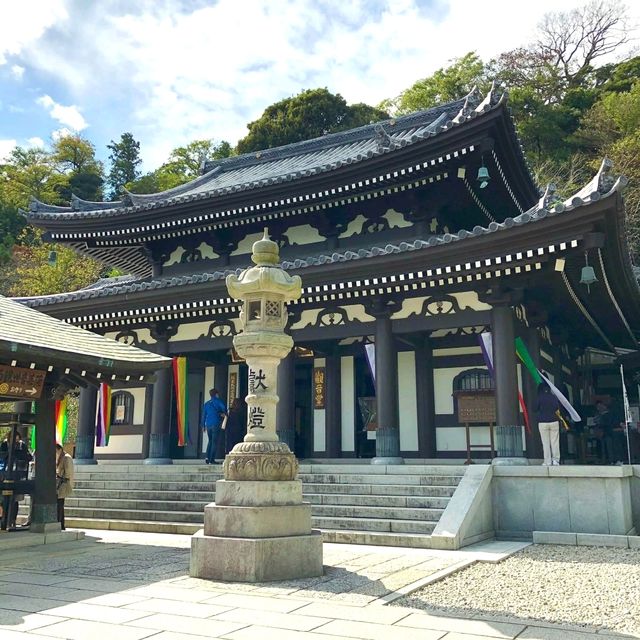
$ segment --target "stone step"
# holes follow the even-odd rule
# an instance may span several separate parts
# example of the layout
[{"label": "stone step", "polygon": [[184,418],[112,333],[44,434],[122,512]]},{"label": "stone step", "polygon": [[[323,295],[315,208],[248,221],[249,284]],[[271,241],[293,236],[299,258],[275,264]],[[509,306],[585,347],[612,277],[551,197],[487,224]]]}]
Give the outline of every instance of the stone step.
[{"label": "stone step", "polygon": [[312,505],[312,515],[320,517],[337,517],[352,518],[357,520],[374,518],[384,520],[412,520],[437,523],[442,514],[443,509],[416,508],[417,509],[376,506],[366,507],[362,506],[340,505]]},{"label": "stone step", "polygon": [[[425,534],[407,533],[395,533],[372,531],[340,530],[321,530],[324,542],[420,548],[430,548],[430,536]],[[192,535],[203,527],[197,524],[167,522],[131,520],[112,520],[107,522],[97,519],[72,517],[66,516],[66,523],[68,527],[86,529],[109,529],[113,530]]]},{"label": "stone step", "polygon": [[[376,484],[368,485],[359,483],[349,484],[307,483],[303,481],[303,492],[316,493],[388,495],[452,496],[456,485],[404,484]],[[212,493],[215,488],[215,481],[210,481],[205,483],[195,482],[184,483],[143,481],[137,482],[126,480],[109,480],[105,481],[85,480],[75,480],[75,490],[107,491],[112,492],[126,492],[136,490],[152,493],[163,492],[171,492],[175,494],[196,493]]]},{"label": "stone step", "polygon": [[394,533],[371,531],[339,530],[322,530],[323,542],[337,543],[388,546],[418,548],[431,548],[431,536],[420,533]]},{"label": "stone step", "polygon": [[303,493],[324,494],[339,494],[346,495],[350,494],[365,495],[414,496],[439,496],[448,497],[452,496],[456,488],[455,486],[411,485],[394,484],[376,485],[362,485],[311,483],[304,482],[303,485]]},{"label": "stone step", "polygon": [[111,473],[107,474],[98,471],[90,473],[75,473],[74,479],[84,481],[101,481],[106,482],[122,480],[126,480],[137,483],[142,482],[178,482],[185,483],[194,482],[198,483],[209,482],[214,482],[218,479],[222,478],[222,469],[218,468],[217,470],[213,471],[198,473],[173,473],[169,472],[161,475],[157,473],[131,473],[115,474]]},{"label": "stone step", "polygon": [[[180,521],[198,522],[203,520],[204,509],[208,502],[169,502],[162,500],[153,500],[139,501],[126,499],[100,498],[89,498],[75,495],[66,499],[65,506],[70,514],[75,514],[77,509],[93,513],[88,517],[112,517],[97,514],[117,512],[122,519],[164,519],[168,521],[176,518]],[[427,522],[437,522],[442,514],[443,509],[425,508],[403,508],[384,506],[338,505],[312,504],[312,515],[320,517],[374,518],[396,520],[419,520]],[[153,514],[153,516],[143,518],[141,514]]]},{"label": "stone step", "polygon": [[343,494],[304,493],[303,495],[304,499],[312,504],[368,506],[378,506],[400,508],[406,507],[415,508],[428,508],[445,509],[449,501],[449,497],[413,496],[375,495]]},{"label": "stone step", "polygon": [[401,476],[393,475],[348,474],[299,474],[299,479],[305,484],[309,483],[332,484],[360,484],[383,485],[391,484],[394,485],[402,484],[407,485],[432,485],[457,486],[462,476],[452,475],[405,475]]},{"label": "stone step", "polygon": [[65,514],[65,522],[66,526],[71,528],[128,531],[175,534],[192,535],[204,527],[202,523],[185,523],[127,519],[113,519],[107,520],[74,515]]},{"label": "stone step", "polygon": [[215,487],[215,481],[221,477],[207,482],[155,482],[151,481],[137,482],[126,480],[100,481],[90,480],[75,480],[74,485],[76,489],[93,489],[118,490],[143,489],[147,491],[169,491],[188,492],[192,491],[205,492],[213,491]]},{"label": "stone step", "polygon": [[65,515],[76,518],[78,517],[94,519],[111,520],[128,520],[153,521],[200,524],[201,528],[204,520],[204,513],[202,510],[197,512],[181,511],[151,510],[132,510],[112,508],[104,508],[92,507],[88,508],[75,506],[66,508]]},{"label": "stone step", "polygon": [[73,496],[88,498],[106,498],[121,499],[144,500],[155,500],[160,499],[170,502],[183,502],[192,501],[208,503],[213,502],[215,498],[215,493],[213,490],[205,491],[151,491],[142,489],[110,490],[98,488],[81,488],[76,485]]},{"label": "stone step", "polygon": [[386,520],[375,518],[324,517],[313,517],[312,520],[314,527],[324,530],[338,530],[345,529],[359,531],[370,531],[396,533],[419,533],[427,535],[431,534],[437,523],[411,520]]},{"label": "stone step", "polygon": [[464,465],[415,465],[411,464],[397,465],[372,465],[368,462],[364,464],[300,464],[299,469],[299,474],[341,474],[394,475],[455,475],[460,476],[464,475],[466,468]]},{"label": "stone step", "polygon": [[177,512],[194,512],[203,514],[205,506],[213,501],[190,501],[186,500],[178,501],[168,501],[157,496],[155,500],[142,500],[114,498],[110,493],[101,498],[87,497],[76,491],[72,496],[66,499],[65,504],[66,508],[105,509],[111,509],[141,512],[152,511]]}]

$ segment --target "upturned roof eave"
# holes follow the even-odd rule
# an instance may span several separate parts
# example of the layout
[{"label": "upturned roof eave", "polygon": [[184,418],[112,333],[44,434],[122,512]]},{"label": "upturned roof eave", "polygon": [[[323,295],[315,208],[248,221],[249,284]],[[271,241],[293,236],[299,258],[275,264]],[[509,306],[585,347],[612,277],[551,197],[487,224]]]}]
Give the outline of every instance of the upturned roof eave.
[{"label": "upturned roof eave", "polygon": [[[542,219],[455,241],[441,243],[427,248],[400,253],[390,253],[348,262],[339,261],[297,269],[288,267],[289,272],[302,276],[304,286],[319,284],[332,280],[356,279],[379,274],[383,268],[386,273],[420,271],[435,266],[439,266],[506,253],[513,253],[525,247],[542,246],[581,237],[593,231],[595,223],[602,218],[605,211],[611,208],[613,200],[610,196],[578,207],[574,210],[548,216]],[[36,307],[60,317],[86,313],[88,308],[107,307],[112,311],[129,309],[133,299],[142,306],[152,306],[167,299],[168,291],[177,287],[181,294],[190,300],[215,297],[227,297],[224,276],[242,269],[221,272],[220,278],[196,283],[180,284],[134,291],[125,291],[87,298],[56,302]],[[348,263],[348,276],[344,270]],[[176,277],[177,282],[183,279]]]},{"label": "upturned roof eave", "polygon": [[[38,215],[33,212],[26,212],[27,219],[33,224],[53,232],[83,232],[90,228],[92,232],[120,227],[148,224],[150,220],[172,219],[185,212],[197,212],[201,209],[226,209],[269,199],[282,199],[293,193],[310,193],[338,180],[348,182],[378,170],[389,164],[390,158],[395,162],[410,162],[420,156],[444,152],[449,147],[466,143],[479,143],[486,135],[496,119],[504,119],[503,131],[511,138],[510,144],[520,146],[513,132],[509,133],[510,116],[503,104],[498,104],[489,111],[456,126],[411,144],[327,171],[318,172],[312,175],[286,179],[277,183],[240,190],[220,195],[205,194],[188,202],[174,202],[163,205],[155,204],[119,210],[107,216],[103,210],[97,211],[95,216],[70,212],[66,215]],[[522,195],[523,201],[530,203],[535,199],[538,190],[532,179],[524,162],[520,161],[520,182],[526,186]]]}]

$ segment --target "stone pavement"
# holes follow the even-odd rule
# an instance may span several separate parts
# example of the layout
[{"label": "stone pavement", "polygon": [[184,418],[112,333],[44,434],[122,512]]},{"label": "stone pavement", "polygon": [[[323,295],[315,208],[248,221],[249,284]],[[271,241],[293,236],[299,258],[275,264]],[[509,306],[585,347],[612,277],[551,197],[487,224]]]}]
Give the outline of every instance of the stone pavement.
[{"label": "stone pavement", "polygon": [[222,583],[190,578],[188,572],[190,536],[103,531],[88,531],[85,539],[52,545],[2,550],[0,577],[0,640],[32,640],[51,638],[77,640],[109,639],[124,640],[197,640],[207,638],[279,640],[355,638],[377,640],[480,640],[487,638],[541,640],[594,640],[595,634],[564,630],[561,626],[520,620],[494,620],[477,614],[475,619],[445,617],[387,604],[442,576],[477,561],[495,562],[524,547],[522,543],[491,542],[474,546],[462,551],[446,551],[324,544],[325,575],[318,578],[259,584]]}]

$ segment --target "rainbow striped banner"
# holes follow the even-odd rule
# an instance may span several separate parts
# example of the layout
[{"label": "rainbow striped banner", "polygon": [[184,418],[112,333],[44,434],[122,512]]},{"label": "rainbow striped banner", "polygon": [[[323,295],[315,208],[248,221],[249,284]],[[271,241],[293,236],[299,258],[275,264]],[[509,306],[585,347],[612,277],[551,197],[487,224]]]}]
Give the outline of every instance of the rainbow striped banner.
[{"label": "rainbow striped banner", "polygon": [[111,389],[109,385],[105,383],[101,383],[98,390],[98,398],[96,414],[96,446],[107,446],[109,441],[111,421]]},{"label": "rainbow striped banner", "polygon": [[173,358],[173,371],[177,418],[178,438],[178,446],[184,447],[188,440],[188,405],[187,382],[187,359],[183,356]]},{"label": "rainbow striped banner", "polygon": [[66,438],[68,422],[67,401],[66,395],[63,399],[55,401],[55,424],[56,442],[63,446]]}]

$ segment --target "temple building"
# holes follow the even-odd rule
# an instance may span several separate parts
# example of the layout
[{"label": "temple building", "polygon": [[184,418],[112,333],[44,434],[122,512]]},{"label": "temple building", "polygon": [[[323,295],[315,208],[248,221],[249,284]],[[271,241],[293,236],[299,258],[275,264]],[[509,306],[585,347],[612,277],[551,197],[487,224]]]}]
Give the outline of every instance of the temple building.
[{"label": "temple building", "polygon": [[[114,381],[110,445],[94,448],[95,391],[90,387],[81,389],[81,420],[76,447],[76,459],[143,459],[151,463],[204,457],[200,407],[213,386],[228,400],[246,395],[248,369],[231,347],[240,309],[226,291],[225,276],[248,267],[251,248],[266,228],[279,245],[283,269],[302,277],[302,298],[288,306],[289,328],[296,347],[279,367],[278,431],[300,458],[346,458],[465,459],[467,423],[473,444],[489,445],[490,425],[525,425],[519,390],[534,428],[524,437],[527,457],[541,458],[534,413],[537,386],[515,355],[514,339],[521,337],[537,367],[544,370],[576,407],[590,406],[599,390],[589,372],[599,363],[638,349],[640,292],[626,243],[622,177],[616,177],[606,159],[592,181],[566,201],[557,197],[552,186],[541,190],[533,179],[520,145],[505,97],[494,89],[428,110],[286,146],[206,163],[200,178],[160,194],[125,194],[120,202],[88,202],[75,198],[70,207],[54,207],[34,200],[27,215],[30,223],[45,230],[45,238],[69,246],[131,275],[101,281],[80,291],[21,300],[26,304],[66,322],[161,355],[188,357],[189,439],[185,447],[178,447],[171,371],[162,369],[153,385]],[[485,330],[492,333],[495,376],[488,374],[478,338]],[[478,416],[462,415],[459,399],[478,397]],[[486,449],[475,451],[473,457],[489,456]]]}]

